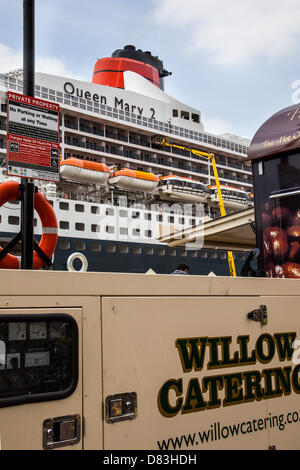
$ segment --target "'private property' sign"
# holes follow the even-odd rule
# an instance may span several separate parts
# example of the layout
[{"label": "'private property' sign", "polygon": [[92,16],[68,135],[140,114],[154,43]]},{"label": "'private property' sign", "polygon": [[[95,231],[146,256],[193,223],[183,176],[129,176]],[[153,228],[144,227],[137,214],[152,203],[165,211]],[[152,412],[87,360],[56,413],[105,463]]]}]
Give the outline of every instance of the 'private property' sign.
[{"label": "'private property' sign", "polygon": [[38,98],[27,96],[12,92],[7,92],[7,99],[7,175],[58,182],[59,176],[59,105],[48,101],[42,100]]}]

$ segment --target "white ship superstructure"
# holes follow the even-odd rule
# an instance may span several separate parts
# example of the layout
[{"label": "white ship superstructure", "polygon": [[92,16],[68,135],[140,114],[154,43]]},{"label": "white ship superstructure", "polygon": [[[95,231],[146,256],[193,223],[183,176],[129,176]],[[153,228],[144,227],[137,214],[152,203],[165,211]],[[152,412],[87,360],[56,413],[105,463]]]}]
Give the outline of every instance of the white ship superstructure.
[{"label": "white ship superstructure", "polygon": [[[124,75],[124,89],[40,73],[36,74],[35,96],[60,104],[61,160],[67,163],[69,159],[86,162],[82,167],[85,172],[84,180],[76,179],[77,166],[67,165],[63,169],[61,182],[56,185],[38,183],[52,203],[59,222],[59,239],[58,248],[74,251],[75,245],[71,247],[71,240],[78,245],[77,251],[89,240],[96,242],[102,240],[111,244],[111,252],[118,250],[121,243],[129,245],[121,248],[124,254],[129,251],[130,243],[146,245],[151,255],[151,245],[158,246],[157,238],[167,226],[171,230],[197,224],[206,216],[213,218],[218,215],[218,208],[212,200],[208,187],[216,184],[210,162],[187,151],[171,148],[164,148],[154,143],[153,136],[158,135],[165,137],[168,141],[215,154],[221,184],[235,188],[247,194],[252,191],[252,172],[243,162],[248,150],[249,140],[229,135],[217,136],[204,131],[199,111],[176,100],[145,78],[132,71],[126,71]],[[15,72],[0,76],[0,163],[4,172],[6,167],[6,94],[8,90],[22,93],[22,72]],[[16,203],[1,208],[1,226],[2,238],[7,238],[8,234],[18,231],[16,209]],[[177,203],[204,203],[202,214],[193,207],[180,210]],[[101,165],[109,170],[94,178],[89,179],[88,173],[94,174],[91,164]],[[141,176],[153,174],[157,180]],[[168,249],[161,244],[161,254]],[[39,221],[37,221],[37,234],[39,230]]]}]

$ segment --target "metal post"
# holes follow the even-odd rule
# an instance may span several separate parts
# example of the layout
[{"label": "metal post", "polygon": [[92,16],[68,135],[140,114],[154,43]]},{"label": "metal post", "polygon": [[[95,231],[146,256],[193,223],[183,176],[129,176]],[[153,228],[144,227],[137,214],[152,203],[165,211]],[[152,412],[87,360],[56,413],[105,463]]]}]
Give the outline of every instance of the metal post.
[{"label": "metal post", "polygon": [[23,0],[24,26],[24,34],[23,39],[24,43],[23,54],[23,91],[25,95],[30,96],[34,96],[35,76],[35,9],[35,0]]},{"label": "metal post", "polygon": [[[34,0],[23,0],[23,24],[24,28],[23,45],[23,94],[29,96],[34,96],[35,86],[35,21]],[[33,229],[34,225],[33,221],[34,217],[34,187],[33,180],[25,178],[21,202],[21,222],[22,244],[22,250],[21,269],[33,269],[33,250],[34,246]]]}]

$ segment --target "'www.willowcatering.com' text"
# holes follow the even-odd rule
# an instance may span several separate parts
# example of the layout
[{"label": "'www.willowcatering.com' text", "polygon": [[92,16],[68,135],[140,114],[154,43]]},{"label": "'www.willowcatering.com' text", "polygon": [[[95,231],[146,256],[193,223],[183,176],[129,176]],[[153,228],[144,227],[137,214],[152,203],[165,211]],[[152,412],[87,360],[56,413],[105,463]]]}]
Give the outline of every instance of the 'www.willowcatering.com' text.
[{"label": "'www.willowcatering.com' text", "polygon": [[161,441],[157,441],[158,449],[161,450],[179,450],[198,446],[200,447],[205,444],[211,444],[217,441],[244,436],[245,437],[254,433],[274,428],[283,431],[287,426],[300,421],[300,415],[297,411],[293,411],[286,414],[274,415],[273,417],[269,412],[269,416],[257,419],[254,419],[238,423],[223,425],[219,422],[213,423],[208,429],[167,439]]}]

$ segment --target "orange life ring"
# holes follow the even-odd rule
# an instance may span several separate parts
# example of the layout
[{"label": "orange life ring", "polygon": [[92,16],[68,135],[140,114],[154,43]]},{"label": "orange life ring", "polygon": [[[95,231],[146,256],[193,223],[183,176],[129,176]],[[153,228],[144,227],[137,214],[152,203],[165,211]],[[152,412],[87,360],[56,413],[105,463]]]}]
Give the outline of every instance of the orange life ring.
[{"label": "orange life ring", "polygon": [[[34,208],[37,212],[41,220],[42,226],[42,236],[39,245],[40,249],[51,259],[52,256],[56,247],[58,236],[58,226],[55,213],[51,205],[43,195],[39,192],[34,194]],[[7,202],[17,200],[19,197],[19,183],[12,181],[0,183],[0,207]],[[0,261],[0,268],[9,269],[16,269],[20,268],[20,257],[8,254]],[[33,257],[33,269],[41,269],[45,263],[35,251]],[[2,249],[0,246],[0,252]]]}]

